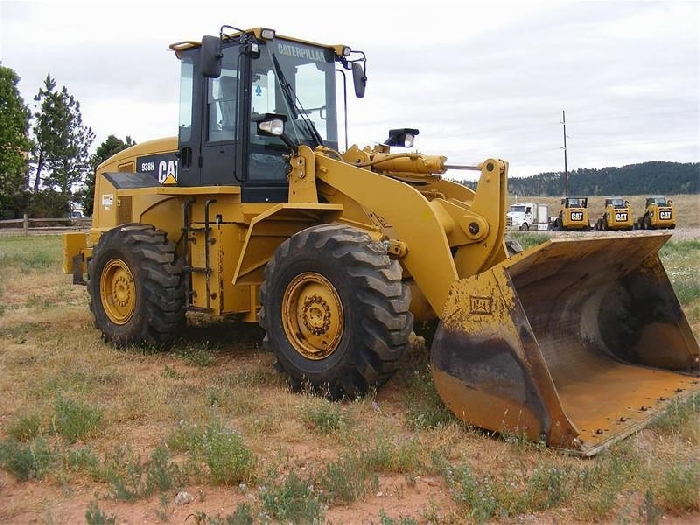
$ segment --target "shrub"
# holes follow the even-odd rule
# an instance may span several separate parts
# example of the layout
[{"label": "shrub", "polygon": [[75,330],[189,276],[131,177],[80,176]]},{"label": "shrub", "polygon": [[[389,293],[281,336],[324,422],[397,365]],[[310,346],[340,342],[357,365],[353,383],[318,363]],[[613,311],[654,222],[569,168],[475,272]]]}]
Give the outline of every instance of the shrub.
[{"label": "shrub", "polygon": [[90,405],[69,399],[63,398],[58,398],[55,404],[55,411],[53,419],[53,424],[55,432],[67,439],[71,442],[75,442],[97,434],[102,417],[101,411],[97,408]]}]

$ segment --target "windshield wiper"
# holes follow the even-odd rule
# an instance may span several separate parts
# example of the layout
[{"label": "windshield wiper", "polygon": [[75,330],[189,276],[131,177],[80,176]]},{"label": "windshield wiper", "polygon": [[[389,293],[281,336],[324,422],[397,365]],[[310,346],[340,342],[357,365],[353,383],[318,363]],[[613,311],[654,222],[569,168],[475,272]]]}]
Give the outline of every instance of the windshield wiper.
[{"label": "windshield wiper", "polygon": [[310,138],[314,141],[316,146],[323,146],[323,140],[312,121],[306,116],[307,114],[300,102],[296,96],[293,89],[287,80],[275,55],[272,53],[272,59],[275,71],[280,87],[294,119],[301,119]]}]

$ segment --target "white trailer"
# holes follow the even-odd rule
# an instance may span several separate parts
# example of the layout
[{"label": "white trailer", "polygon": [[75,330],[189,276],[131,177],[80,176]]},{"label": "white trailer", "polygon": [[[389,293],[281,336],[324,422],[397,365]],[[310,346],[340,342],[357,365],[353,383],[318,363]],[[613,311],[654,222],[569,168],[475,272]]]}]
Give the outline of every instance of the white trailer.
[{"label": "white trailer", "polygon": [[543,204],[527,202],[519,202],[511,205],[509,210],[506,215],[506,224],[509,229],[517,229],[523,231],[535,230],[538,231],[544,231],[548,230],[549,218],[547,205]]}]

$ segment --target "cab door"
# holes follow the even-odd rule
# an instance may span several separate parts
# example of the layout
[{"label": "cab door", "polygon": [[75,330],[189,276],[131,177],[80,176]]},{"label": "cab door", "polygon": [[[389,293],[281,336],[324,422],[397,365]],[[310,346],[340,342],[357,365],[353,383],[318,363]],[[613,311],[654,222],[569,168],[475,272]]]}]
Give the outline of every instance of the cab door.
[{"label": "cab door", "polygon": [[204,79],[205,84],[202,112],[202,159],[201,186],[218,185],[241,185],[242,179],[238,163],[241,138],[241,124],[245,101],[241,71],[239,69],[243,57],[240,52],[241,45],[236,44],[222,49],[222,69],[220,77]]}]

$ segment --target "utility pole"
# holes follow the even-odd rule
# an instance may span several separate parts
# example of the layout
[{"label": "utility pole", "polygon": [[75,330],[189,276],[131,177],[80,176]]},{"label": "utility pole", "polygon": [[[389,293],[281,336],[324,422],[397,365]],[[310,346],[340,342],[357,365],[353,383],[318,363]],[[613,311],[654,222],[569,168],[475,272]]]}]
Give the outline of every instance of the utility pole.
[{"label": "utility pole", "polygon": [[564,183],[565,191],[564,196],[569,196],[569,187],[568,168],[567,149],[567,145],[566,138],[567,140],[566,129],[565,112],[563,109],[562,114],[562,119],[564,138],[564,144],[563,148],[564,152],[565,172],[564,177]]}]

